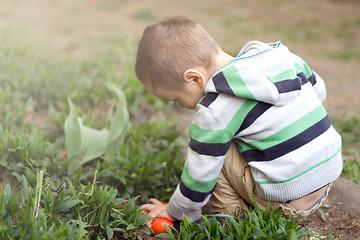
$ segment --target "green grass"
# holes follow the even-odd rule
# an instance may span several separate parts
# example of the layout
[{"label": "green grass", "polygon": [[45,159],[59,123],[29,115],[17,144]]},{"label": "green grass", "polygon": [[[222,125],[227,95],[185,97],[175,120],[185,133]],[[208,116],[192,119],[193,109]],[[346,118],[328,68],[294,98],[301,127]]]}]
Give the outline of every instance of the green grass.
[{"label": "green grass", "polygon": [[[148,94],[142,85],[137,81],[133,69],[134,51],[131,43],[125,44],[123,49],[111,50],[105,55],[79,62],[75,62],[65,58],[57,59],[42,55],[36,55],[29,49],[2,36],[0,47],[0,112],[2,117],[0,124],[0,169],[3,181],[0,193],[0,239],[139,239],[151,233],[144,223],[149,219],[145,216],[139,216],[141,211],[138,206],[152,197],[168,201],[180,178],[183,162],[179,152],[185,148],[185,139],[179,139],[180,134],[178,123],[167,119],[149,120],[160,110],[169,110],[171,106]],[[308,235],[296,221],[282,217],[280,212],[255,210],[244,211],[245,218],[230,216],[221,221],[211,216],[204,216],[202,226],[185,221],[169,237],[182,236],[196,236],[196,239],[236,238],[247,235],[249,239],[295,239]],[[87,127],[100,130],[109,126],[116,110],[117,100],[107,87],[108,82],[115,84],[125,95],[130,116],[130,127],[126,136],[121,142],[120,146],[112,155],[102,154],[85,162],[79,161],[88,149],[83,149],[73,157],[63,157],[63,150],[66,145],[64,133],[64,123],[70,112],[68,101],[70,97],[79,116]],[[346,126],[341,121],[340,126]]]},{"label": "green grass", "polygon": [[20,179],[22,185],[18,193],[14,193],[9,185],[5,185],[1,188],[0,197],[1,204],[0,209],[2,216],[0,219],[0,233],[1,239],[98,239],[106,238],[111,239],[116,234],[123,239],[135,239],[137,232],[151,233],[144,223],[151,218],[145,215],[138,217],[141,211],[135,203],[136,198],[129,198],[125,199],[117,197],[117,190],[107,186],[103,187],[96,184],[82,185],[84,184],[68,181],[64,182],[59,191],[53,191],[50,184],[43,180],[47,178],[47,174],[43,171],[39,171],[36,176],[36,184],[31,186],[23,175]]},{"label": "green grass", "polygon": [[349,177],[360,185],[360,141],[359,143],[360,135],[360,116],[346,116],[342,118],[333,118],[332,120],[334,127],[338,130],[342,137],[343,147],[344,162],[343,171],[343,175]]},{"label": "green grass", "polygon": [[360,59],[360,48],[359,48],[357,40],[359,36],[360,18],[355,19],[343,21],[334,29],[333,34],[339,41],[343,42],[343,46],[342,49],[333,52],[331,56],[334,58],[344,60],[355,60],[359,61]]},{"label": "green grass", "polygon": [[238,239],[300,239],[304,238],[317,237],[317,235],[304,232],[300,224],[292,220],[282,217],[281,208],[277,211],[270,211],[268,207],[266,211],[263,211],[256,206],[252,209],[242,210],[240,216],[236,214],[232,215],[221,215],[221,214],[206,216],[202,216],[201,223],[197,225],[187,221],[186,217],[184,217],[185,221],[181,222],[179,231],[176,230],[168,234],[161,234],[161,236],[167,239]]}]

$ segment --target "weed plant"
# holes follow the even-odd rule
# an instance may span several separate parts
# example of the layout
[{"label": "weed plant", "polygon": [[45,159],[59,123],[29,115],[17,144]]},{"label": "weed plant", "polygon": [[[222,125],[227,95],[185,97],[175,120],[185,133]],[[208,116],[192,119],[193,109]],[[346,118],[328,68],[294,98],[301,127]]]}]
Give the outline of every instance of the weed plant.
[{"label": "weed plant", "polygon": [[113,183],[124,193],[128,193],[132,195],[141,195],[141,200],[146,200],[150,197],[155,197],[164,201],[168,201],[171,194],[179,181],[183,164],[179,151],[183,148],[184,143],[178,139],[179,133],[174,122],[163,120],[151,123],[147,121],[139,125],[134,124],[130,130],[126,141],[119,149],[114,158],[107,158],[101,165],[103,169],[100,173],[100,177],[104,179],[107,183]]}]

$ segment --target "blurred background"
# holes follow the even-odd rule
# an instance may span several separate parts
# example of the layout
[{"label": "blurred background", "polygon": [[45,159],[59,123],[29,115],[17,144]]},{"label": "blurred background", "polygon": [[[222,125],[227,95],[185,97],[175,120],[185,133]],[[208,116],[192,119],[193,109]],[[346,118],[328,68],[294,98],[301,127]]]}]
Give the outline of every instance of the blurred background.
[{"label": "blurred background", "polygon": [[132,51],[131,55],[136,53],[136,45],[144,28],[153,21],[166,16],[179,15],[188,16],[202,25],[213,35],[226,52],[235,55],[247,41],[256,39],[266,42],[274,42],[280,40],[294,52],[299,55],[316,71],[324,78],[327,84],[328,97],[325,103],[330,115],[341,116],[347,114],[356,114],[360,109],[360,78],[358,72],[360,68],[360,0],[295,0],[291,1],[281,0],[254,0],[250,1],[240,0],[184,0],[180,1],[170,0],[154,0],[150,1],[140,0],[64,0],[60,1],[50,0],[2,0],[0,6],[0,36],[20,43],[29,45],[40,54],[44,53],[79,60],[105,55],[112,49],[120,48],[127,44]]}]

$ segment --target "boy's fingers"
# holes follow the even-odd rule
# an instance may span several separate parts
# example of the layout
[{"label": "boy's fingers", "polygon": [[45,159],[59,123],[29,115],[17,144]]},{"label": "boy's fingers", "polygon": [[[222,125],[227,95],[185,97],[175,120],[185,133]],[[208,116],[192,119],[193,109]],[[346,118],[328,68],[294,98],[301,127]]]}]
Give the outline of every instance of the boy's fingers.
[{"label": "boy's fingers", "polygon": [[147,214],[152,211],[154,205],[152,204],[143,204],[145,205],[141,205],[140,208],[143,209],[143,213]]},{"label": "boy's fingers", "polygon": [[150,198],[149,201],[152,203],[157,205],[158,204],[162,204],[162,202],[154,198]]},{"label": "boy's fingers", "polygon": [[141,209],[144,209],[148,215],[155,218],[157,217],[161,217],[169,219],[171,221],[175,221],[176,219],[171,216],[167,211],[167,209],[166,204],[165,204],[160,201],[156,199],[150,199],[151,204],[145,204],[141,205]]}]

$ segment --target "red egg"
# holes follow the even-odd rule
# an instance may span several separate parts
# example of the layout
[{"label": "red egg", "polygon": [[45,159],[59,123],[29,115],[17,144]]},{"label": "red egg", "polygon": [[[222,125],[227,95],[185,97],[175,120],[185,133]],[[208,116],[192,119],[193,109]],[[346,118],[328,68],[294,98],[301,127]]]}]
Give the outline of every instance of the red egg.
[{"label": "red egg", "polygon": [[173,222],[165,218],[161,218],[159,217],[154,219],[150,222],[150,226],[154,233],[154,234],[167,233],[167,231],[165,227],[165,225],[169,227],[171,229],[172,225],[173,227]]}]

